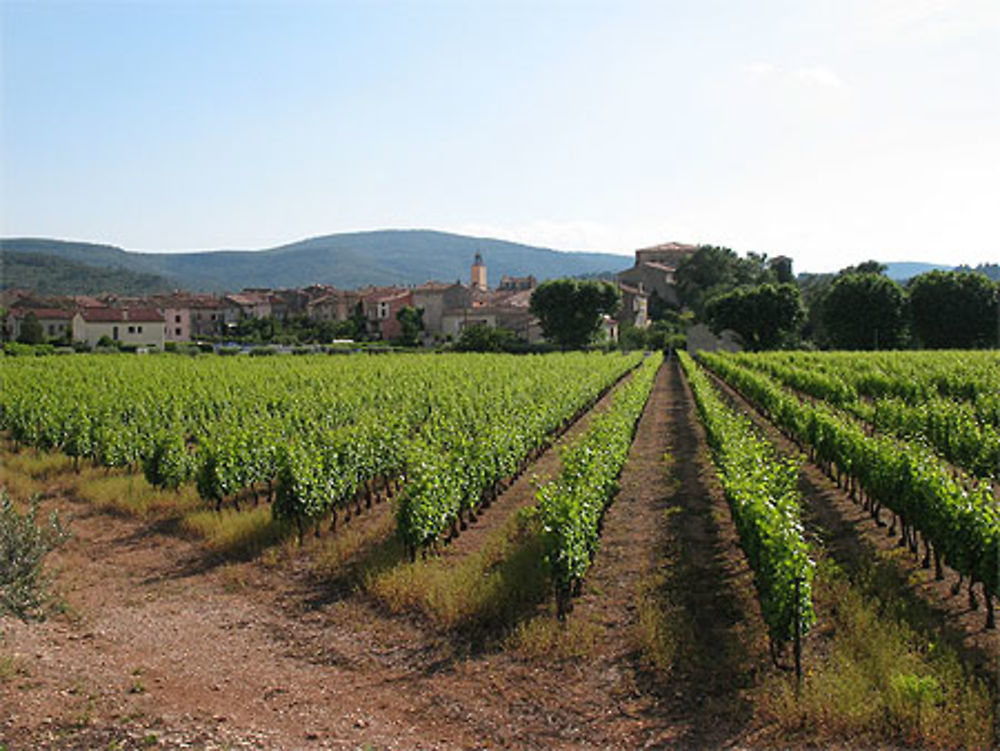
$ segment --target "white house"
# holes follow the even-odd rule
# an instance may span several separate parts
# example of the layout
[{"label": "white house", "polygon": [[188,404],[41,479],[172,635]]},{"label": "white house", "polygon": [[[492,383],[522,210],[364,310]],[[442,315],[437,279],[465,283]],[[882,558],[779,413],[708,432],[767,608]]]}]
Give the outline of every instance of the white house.
[{"label": "white house", "polygon": [[77,311],[72,320],[73,340],[86,341],[92,348],[104,337],[116,342],[141,346],[154,346],[162,350],[164,343],[164,317],[158,310],[143,308],[87,308]]}]

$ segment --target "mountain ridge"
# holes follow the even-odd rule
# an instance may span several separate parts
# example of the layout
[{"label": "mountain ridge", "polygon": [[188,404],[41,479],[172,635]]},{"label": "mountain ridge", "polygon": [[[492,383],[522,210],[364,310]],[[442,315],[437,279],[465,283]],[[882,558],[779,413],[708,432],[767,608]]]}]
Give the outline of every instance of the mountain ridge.
[{"label": "mountain ridge", "polygon": [[[429,230],[374,230],[317,236],[261,250],[223,250],[170,253],[134,252],[112,245],[45,238],[0,238],[0,252],[35,253],[63,258],[73,262],[163,277],[176,287],[196,291],[217,292],[250,287],[300,287],[315,283],[325,283],[344,288],[354,288],[370,284],[418,284],[432,280],[466,279],[475,253],[483,253],[491,280],[498,281],[501,276],[534,276],[539,279],[619,271],[633,264],[630,256],[563,251],[488,238],[473,237]],[[17,286],[15,279],[0,279],[5,287]]]},{"label": "mountain ridge", "polygon": [[[430,281],[466,280],[474,254],[484,254],[490,281],[495,285],[502,276],[534,276],[539,280],[567,276],[593,277],[622,270],[632,265],[632,256],[558,250],[502,240],[423,229],[386,229],[318,235],[260,250],[225,249],[177,252],[132,251],[110,244],[33,237],[0,238],[0,288],[27,287],[44,294],[62,294],[75,274],[87,281],[89,292],[95,284],[106,283],[108,292],[131,293],[139,287],[176,288],[200,292],[234,291],[247,287],[301,287],[320,282],[347,289],[370,285],[415,285]],[[888,276],[902,282],[932,269],[952,269],[953,265],[903,261],[886,263]],[[59,286],[36,270],[48,267],[61,279]],[[63,259],[66,268],[53,267],[53,259]]]}]

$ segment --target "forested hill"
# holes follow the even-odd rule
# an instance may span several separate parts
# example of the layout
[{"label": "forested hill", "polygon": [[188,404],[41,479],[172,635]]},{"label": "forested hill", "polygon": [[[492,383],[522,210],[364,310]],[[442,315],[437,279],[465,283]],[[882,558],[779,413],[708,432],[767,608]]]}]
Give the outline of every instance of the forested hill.
[{"label": "forested hill", "polygon": [[[113,246],[35,238],[3,239],[0,244],[3,266],[2,287],[30,287],[22,273],[24,254],[49,257],[97,268],[114,269],[164,279],[166,286],[197,291],[237,290],[246,287],[298,287],[320,282],[351,289],[368,284],[418,284],[431,280],[467,282],[474,254],[481,253],[487,266],[489,283],[495,285],[502,275],[521,276],[533,275],[539,279],[617,272],[632,265],[632,257],[612,254],[563,252],[498,240],[424,230],[384,230],[378,231],[329,235],[261,251],[211,251],[188,253],[134,253]],[[7,256],[12,253],[22,254],[18,259]]]},{"label": "forested hill", "polygon": [[107,292],[128,295],[143,295],[171,289],[170,282],[162,276],[119,268],[91,265],[41,253],[26,253],[4,250],[0,254],[0,287],[29,289],[41,295],[92,295]]},{"label": "forested hill", "polygon": [[993,263],[988,265],[984,263],[974,267],[970,267],[966,265],[955,268],[959,271],[973,271],[985,274],[986,276],[995,281],[1000,281],[1000,264]]}]

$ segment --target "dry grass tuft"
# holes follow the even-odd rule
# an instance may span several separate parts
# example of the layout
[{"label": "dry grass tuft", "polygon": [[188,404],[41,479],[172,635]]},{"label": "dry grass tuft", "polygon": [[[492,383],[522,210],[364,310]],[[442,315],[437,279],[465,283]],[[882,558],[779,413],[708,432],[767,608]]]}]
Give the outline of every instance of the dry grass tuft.
[{"label": "dry grass tuft", "polygon": [[314,557],[316,574],[329,577],[341,575],[349,564],[356,561],[366,553],[374,551],[380,543],[384,545],[393,535],[395,528],[395,519],[392,513],[384,513],[372,524],[359,523],[367,520],[359,518],[358,523],[340,524],[335,531],[324,534],[316,543],[317,552]]},{"label": "dry grass tuft", "polygon": [[218,511],[205,509],[189,512],[184,516],[180,527],[205,539],[211,550],[229,557],[244,558],[254,557],[289,538],[294,533],[294,524],[274,520],[269,506],[259,506],[239,511],[229,508]]},{"label": "dry grass tuft", "polygon": [[921,748],[960,749],[994,749],[995,702],[985,683],[965,669],[953,649],[921,634],[891,613],[893,606],[860,592],[831,566],[825,566],[816,581],[818,599],[836,603],[826,634],[818,637],[828,640],[824,650],[807,661],[801,696],[796,700],[794,679],[786,675],[772,676],[761,692],[763,714],[787,734],[822,740],[850,738],[863,743],[893,742]]},{"label": "dry grass tuft", "polygon": [[634,639],[639,649],[641,663],[644,669],[665,675],[671,671],[677,662],[682,643],[690,644],[695,641],[691,631],[694,627],[689,614],[685,609],[670,600],[667,577],[663,569],[651,574],[640,583],[636,623],[634,627]]},{"label": "dry grass tuft", "polygon": [[550,612],[546,612],[517,625],[505,642],[505,648],[522,658],[532,660],[583,660],[593,655],[603,634],[600,624],[571,618],[561,622],[557,619],[553,608]]},{"label": "dry grass tuft", "polygon": [[193,486],[186,486],[176,491],[158,489],[149,484],[142,475],[117,472],[108,473],[101,469],[87,468],[80,472],[72,488],[76,497],[102,510],[118,512],[141,518],[177,515],[198,507],[201,503]]},{"label": "dry grass tuft", "polygon": [[54,484],[63,485],[72,479],[73,473],[72,460],[64,454],[40,452],[34,449],[23,449],[17,452],[4,451],[0,460],[0,487],[4,488],[12,498],[23,500],[46,493]]},{"label": "dry grass tuft", "polygon": [[18,673],[19,669],[18,663],[13,656],[0,656],[0,683],[6,682],[12,679]]},{"label": "dry grass tuft", "polygon": [[492,631],[501,630],[513,624],[548,593],[549,581],[536,521],[529,509],[514,515],[493,533],[480,549],[457,560],[433,556],[412,564],[401,563],[367,578],[364,588],[394,612],[417,610],[438,626],[446,629],[463,628],[482,628]]}]

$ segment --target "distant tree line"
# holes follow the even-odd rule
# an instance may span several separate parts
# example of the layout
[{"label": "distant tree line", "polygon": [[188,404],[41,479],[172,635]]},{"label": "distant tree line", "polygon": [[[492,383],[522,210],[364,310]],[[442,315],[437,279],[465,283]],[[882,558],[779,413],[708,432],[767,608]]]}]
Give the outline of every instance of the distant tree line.
[{"label": "distant tree line", "polygon": [[738,335],[746,348],[754,350],[809,346],[830,349],[870,350],[909,347],[940,348],[974,348],[996,346],[1000,335],[1000,286],[989,278],[982,267],[976,270],[934,271],[914,277],[904,286],[885,275],[886,266],[874,261],[844,268],[836,274],[802,275],[794,280],[790,266],[768,262],[766,256],[751,253],[744,259],[729,249],[705,246],[680,262],[675,276],[681,305],[693,311],[697,319],[707,322],[716,333],[729,328]]}]

